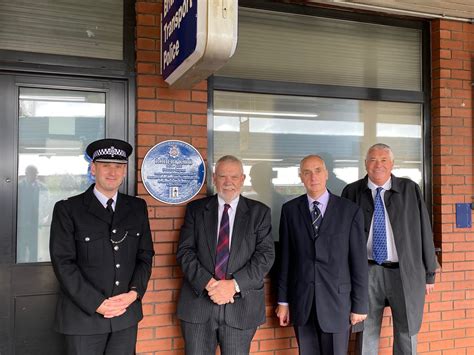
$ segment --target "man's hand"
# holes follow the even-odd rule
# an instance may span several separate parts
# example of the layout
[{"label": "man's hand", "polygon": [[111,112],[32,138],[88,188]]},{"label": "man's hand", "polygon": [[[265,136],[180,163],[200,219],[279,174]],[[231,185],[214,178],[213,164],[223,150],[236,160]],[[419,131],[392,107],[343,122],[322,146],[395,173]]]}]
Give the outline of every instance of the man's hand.
[{"label": "man's hand", "polygon": [[360,314],[352,313],[351,311],[350,318],[351,325],[354,325],[363,321],[367,318],[367,314]]},{"label": "man's hand", "polygon": [[137,299],[138,295],[136,291],[132,290],[127,293],[120,294],[109,298],[103,301],[96,311],[98,313],[102,314],[106,318],[111,318],[119,316],[123,314],[130,305]]},{"label": "man's hand", "polygon": [[217,281],[216,279],[212,278],[211,278],[207,284],[205,288],[208,292],[216,285]]},{"label": "man's hand", "polygon": [[276,314],[279,319],[280,323],[280,326],[288,326],[290,322],[289,307],[288,305],[278,305],[275,311]]},{"label": "man's hand", "polygon": [[426,295],[427,295],[431,294],[434,290],[434,284],[426,284]]},{"label": "man's hand", "polygon": [[[209,296],[213,302],[219,305],[230,303],[234,303],[235,287],[233,280],[221,280],[217,281],[212,278],[206,287]],[[215,282],[211,281],[214,280]]]},{"label": "man's hand", "polygon": [[96,312],[104,316],[104,318],[111,318],[119,316],[125,313],[126,309],[119,305],[119,303],[115,301],[111,301],[110,299],[107,299],[102,302],[102,304],[97,308]]}]

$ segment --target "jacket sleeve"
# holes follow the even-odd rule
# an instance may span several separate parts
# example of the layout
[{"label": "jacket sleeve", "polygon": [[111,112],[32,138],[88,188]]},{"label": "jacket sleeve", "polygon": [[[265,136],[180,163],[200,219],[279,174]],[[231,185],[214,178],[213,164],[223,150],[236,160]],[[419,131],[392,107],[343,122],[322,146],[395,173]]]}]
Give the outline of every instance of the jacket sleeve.
[{"label": "jacket sleeve", "polygon": [[351,281],[351,312],[359,314],[367,314],[368,310],[368,270],[367,255],[366,240],[365,236],[363,214],[361,209],[357,207],[357,211],[354,216],[351,227],[349,244],[350,242],[350,257],[349,261],[350,265]]},{"label": "jacket sleeve", "polygon": [[184,223],[181,229],[177,252],[177,261],[180,265],[185,278],[190,284],[197,296],[200,296],[203,292],[212,275],[201,263],[197,255],[196,230],[196,214],[195,210],[192,206],[192,204],[188,204],[185,215]]},{"label": "jacket sleeve", "polygon": [[270,270],[273,264],[275,256],[274,247],[274,243],[271,231],[271,213],[268,207],[257,206],[256,208],[263,208],[263,211],[259,215],[260,217],[257,223],[255,231],[256,237],[256,242],[255,249],[244,267],[233,273],[233,277],[237,282],[241,291],[241,295],[245,297],[246,292],[253,289],[257,289],[262,287],[263,281],[265,276]]},{"label": "jacket sleeve", "polygon": [[435,283],[435,276],[436,270],[438,266],[437,258],[435,253],[432,230],[429,215],[420,190],[419,186],[415,183],[416,194],[419,212],[420,216],[422,251],[423,262],[425,267],[426,275],[426,283],[431,284]]},{"label": "jacket sleeve", "polygon": [[103,294],[94,287],[88,280],[84,278],[76,262],[76,249],[74,223],[70,213],[67,208],[66,201],[58,201],[54,208],[51,226],[50,241],[50,255],[54,271],[64,293],[80,308],[89,315],[95,314],[96,310],[106,298]]},{"label": "jacket sleeve", "polygon": [[143,233],[139,243],[136,258],[136,262],[135,267],[129,287],[134,287],[138,293],[140,298],[143,298],[146,291],[149,279],[150,279],[152,267],[152,261],[154,253],[153,243],[149,224],[147,206],[146,202],[143,199],[142,204],[141,216],[144,216],[142,228]]}]

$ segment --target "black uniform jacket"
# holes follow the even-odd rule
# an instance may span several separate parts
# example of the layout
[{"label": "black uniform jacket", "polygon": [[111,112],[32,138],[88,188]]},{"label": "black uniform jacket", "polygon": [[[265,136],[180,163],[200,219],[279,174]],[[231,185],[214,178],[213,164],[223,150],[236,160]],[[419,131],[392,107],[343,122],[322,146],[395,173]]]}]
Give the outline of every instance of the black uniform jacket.
[{"label": "black uniform jacket", "polygon": [[53,214],[50,241],[50,254],[55,273],[59,281],[61,289],[57,305],[55,329],[62,334],[83,335],[100,334],[124,329],[137,324],[143,317],[140,299],[132,303],[123,315],[110,319],[106,319],[95,311],[106,298],[126,292],[135,286],[141,300],[145,292],[151,274],[152,258],[154,254],[146,204],[144,200],[119,193],[117,199],[113,222],[105,209],[94,195],[92,185],[86,192],[56,203]]},{"label": "black uniform jacket", "polygon": [[[269,271],[274,261],[274,243],[271,232],[271,213],[269,208],[262,203],[240,196],[236,211],[233,229],[227,273],[237,281],[241,292],[235,298],[235,302],[225,305],[225,321],[227,325],[240,329],[249,329],[265,323],[265,306],[264,277]],[[177,309],[178,318],[191,323],[204,323],[208,321],[212,314],[214,304],[209,297],[205,288],[214,273],[217,241],[218,205],[217,195],[190,202],[187,207],[177,252],[177,259],[183,271],[184,278]]]}]

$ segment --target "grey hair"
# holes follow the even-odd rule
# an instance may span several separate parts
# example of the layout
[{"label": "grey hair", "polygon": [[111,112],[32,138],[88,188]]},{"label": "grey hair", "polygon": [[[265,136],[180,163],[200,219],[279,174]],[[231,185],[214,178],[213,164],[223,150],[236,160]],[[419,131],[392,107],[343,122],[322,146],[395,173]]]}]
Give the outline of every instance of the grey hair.
[{"label": "grey hair", "polygon": [[365,160],[367,161],[369,153],[373,150],[383,150],[388,152],[391,160],[393,163],[394,159],[394,155],[392,150],[391,147],[383,143],[376,143],[369,148],[366,154],[366,156]]},{"label": "grey hair", "polygon": [[243,175],[244,170],[243,169],[243,165],[242,161],[238,158],[232,155],[225,155],[223,156],[217,160],[215,167],[215,170],[216,172],[219,165],[220,164],[224,162],[228,162],[237,163],[240,165],[240,168]]},{"label": "grey hair", "polygon": [[303,164],[307,161],[306,160],[313,158],[316,158],[321,160],[323,164],[323,166],[327,171],[326,165],[324,159],[319,155],[315,154],[311,154],[306,156],[300,161],[300,172],[301,172]]}]

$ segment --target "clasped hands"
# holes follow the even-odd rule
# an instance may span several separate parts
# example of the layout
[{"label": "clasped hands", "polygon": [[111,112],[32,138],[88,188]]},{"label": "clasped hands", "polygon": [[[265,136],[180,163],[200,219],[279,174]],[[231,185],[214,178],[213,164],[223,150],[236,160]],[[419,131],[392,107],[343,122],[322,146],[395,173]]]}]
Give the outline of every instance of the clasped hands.
[{"label": "clasped hands", "polygon": [[221,305],[229,303],[234,303],[235,285],[233,280],[217,280],[212,277],[206,286],[206,289],[211,300],[216,304]]},{"label": "clasped hands", "polygon": [[125,313],[127,308],[138,298],[138,294],[135,290],[131,290],[131,291],[114,296],[104,300],[101,304],[97,309],[96,312],[100,314],[105,318],[113,318],[121,315]]}]

